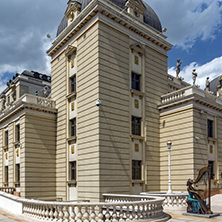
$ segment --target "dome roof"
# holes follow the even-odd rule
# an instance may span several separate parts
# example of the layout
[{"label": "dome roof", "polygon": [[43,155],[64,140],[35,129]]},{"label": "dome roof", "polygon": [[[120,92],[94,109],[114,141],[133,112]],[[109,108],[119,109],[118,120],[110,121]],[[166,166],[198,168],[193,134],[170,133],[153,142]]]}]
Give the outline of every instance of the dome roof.
[{"label": "dome roof", "polygon": [[[158,17],[151,7],[143,1],[143,3],[146,8],[144,15],[144,19],[143,17],[144,23],[145,23],[152,27],[160,32],[162,32],[162,26]],[[66,28],[68,24],[66,16],[64,16],[57,30],[57,36]],[[111,2],[115,4],[122,9],[124,9],[126,0],[108,0]],[[93,0],[78,0],[79,3],[81,3],[81,10],[82,10]]]},{"label": "dome roof", "polygon": [[210,82],[210,91],[214,93],[212,94],[216,96],[217,94],[217,86],[221,85],[220,84],[219,79],[220,76],[217,77]]}]

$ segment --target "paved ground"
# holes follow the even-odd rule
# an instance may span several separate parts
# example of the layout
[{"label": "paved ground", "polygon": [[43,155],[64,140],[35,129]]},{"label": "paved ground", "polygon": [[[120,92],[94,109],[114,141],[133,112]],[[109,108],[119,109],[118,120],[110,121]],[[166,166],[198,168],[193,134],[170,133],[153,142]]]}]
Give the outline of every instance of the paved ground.
[{"label": "paved ground", "polygon": [[[172,218],[168,221],[171,222],[208,222],[212,221],[217,222],[222,222],[222,194],[218,194],[218,195],[213,196],[211,200],[212,206],[212,211],[215,213],[220,213],[220,216],[213,218],[208,219],[190,216],[185,216],[181,214],[185,212],[186,212],[186,208],[170,208],[163,210],[167,213],[170,214]],[[31,222],[35,220],[33,220],[28,218],[12,215],[1,210],[0,211],[0,222]]]}]

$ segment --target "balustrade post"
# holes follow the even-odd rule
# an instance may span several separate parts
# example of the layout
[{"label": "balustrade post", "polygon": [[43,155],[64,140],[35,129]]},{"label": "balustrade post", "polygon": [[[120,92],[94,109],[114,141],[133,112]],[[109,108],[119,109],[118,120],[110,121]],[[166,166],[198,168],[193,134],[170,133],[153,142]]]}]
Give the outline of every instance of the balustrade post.
[{"label": "balustrade post", "polygon": [[64,215],[63,210],[63,206],[60,206],[59,209],[59,218],[58,222],[63,222],[63,217]]},{"label": "balustrade post", "polygon": [[130,208],[128,204],[127,206],[126,215],[126,222],[130,222],[130,209],[128,208]]},{"label": "balustrade post", "polygon": [[90,213],[91,222],[96,222],[96,219],[95,208],[96,207],[92,206],[91,215]]},{"label": "balustrade post", "polygon": [[123,218],[124,214],[123,213],[123,206],[120,206],[119,218],[119,222],[125,222],[125,220]]},{"label": "balustrade post", "polygon": [[98,220],[98,222],[103,222],[103,215],[102,210],[103,212],[102,206],[99,206]]},{"label": "balustrade post", "polygon": [[65,218],[64,222],[69,222],[69,213],[68,206],[64,207],[64,218]]},{"label": "balustrade post", "polygon": [[50,217],[49,221],[53,221],[53,206],[50,207],[49,217]]},{"label": "balustrade post", "polygon": [[88,207],[87,208],[86,206],[85,211],[83,215],[83,221],[85,222],[89,222],[89,218]]},{"label": "balustrade post", "polygon": [[79,206],[78,209],[77,218],[77,222],[82,222],[82,215],[81,210],[81,206]]},{"label": "balustrade post", "polygon": [[71,206],[71,213],[70,214],[71,222],[74,222],[75,220],[76,215],[75,212],[75,207],[73,206]]},{"label": "balustrade post", "polygon": [[110,222],[111,220],[110,219],[109,206],[107,204],[106,209],[105,218],[106,218],[105,222]]},{"label": "balustrade post", "polygon": [[45,217],[47,221],[49,218],[49,206],[47,204],[45,212]]},{"label": "balustrade post", "polygon": [[56,222],[58,221],[58,217],[59,215],[58,210],[58,206],[55,206],[54,219],[53,221]]}]

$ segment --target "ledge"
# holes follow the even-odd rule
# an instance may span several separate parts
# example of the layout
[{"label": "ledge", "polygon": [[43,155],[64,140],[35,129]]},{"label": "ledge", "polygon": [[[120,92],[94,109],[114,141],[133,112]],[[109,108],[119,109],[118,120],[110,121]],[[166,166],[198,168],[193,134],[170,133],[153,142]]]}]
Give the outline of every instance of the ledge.
[{"label": "ledge", "polygon": [[72,141],[76,141],[77,140],[77,136],[74,136],[70,137],[66,139],[68,142]]},{"label": "ledge", "polygon": [[132,97],[135,93],[135,95],[142,96],[142,97],[145,96],[145,92],[144,94],[143,92],[133,89],[130,90]]},{"label": "ledge", "polygon": [[75,91],[66,96],[67,99],[70,99],[74,97],[75,98],[76,98],[77,92]]}]

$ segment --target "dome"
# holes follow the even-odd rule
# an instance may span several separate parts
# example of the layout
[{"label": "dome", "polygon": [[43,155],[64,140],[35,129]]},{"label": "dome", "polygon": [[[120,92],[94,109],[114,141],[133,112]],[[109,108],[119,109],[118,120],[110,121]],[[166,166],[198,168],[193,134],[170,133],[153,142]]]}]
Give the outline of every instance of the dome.
[{"label": "dome", "polygon": [[217,94],[217,88],[220,84],[219,80],[219,76],[217,77],[210,82],[210,91],[214,93],[212,94],[216,96]]},{"label": "dome", "polygon": [[[143,3],[146,8],[144,15],[144,19],[143,17],[144,22],[153,28],[160,32],[162,32],[162,26],[158,17],[151,7],[143,1]],[[66,16],[64,16],[57,30],[57,36],[66,28],[68,24]],[[111,2],[115,4],[122,9],[124,9],[126,0],[108,0]],[[81,3],[81,10],[82,10],[93,0],[78,0],[79,3]]]}]

